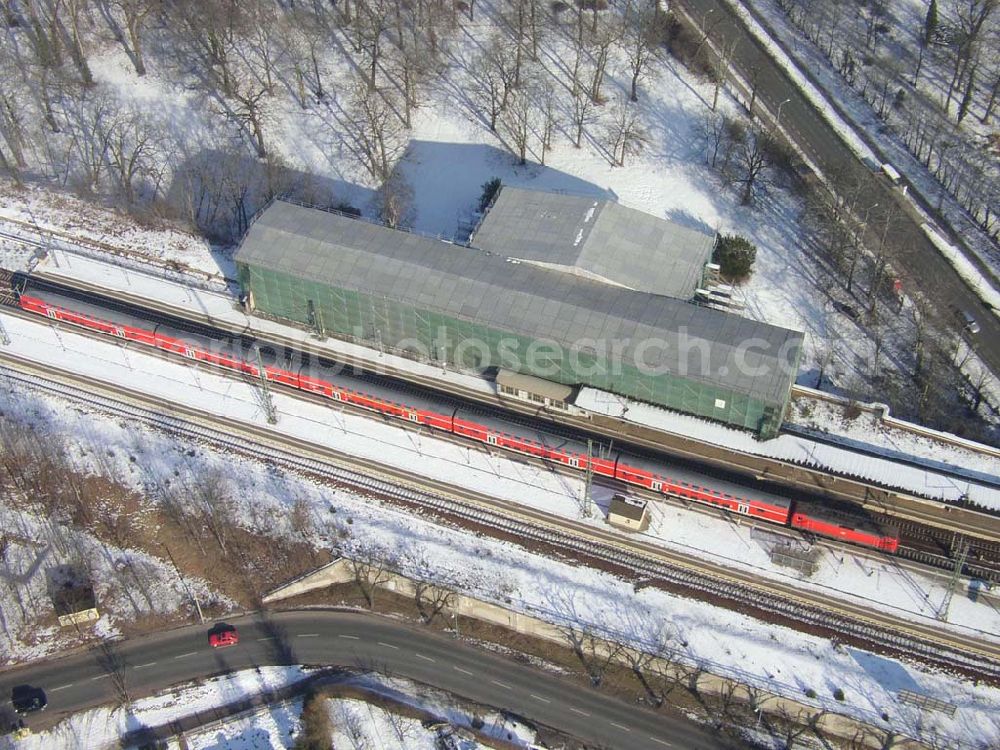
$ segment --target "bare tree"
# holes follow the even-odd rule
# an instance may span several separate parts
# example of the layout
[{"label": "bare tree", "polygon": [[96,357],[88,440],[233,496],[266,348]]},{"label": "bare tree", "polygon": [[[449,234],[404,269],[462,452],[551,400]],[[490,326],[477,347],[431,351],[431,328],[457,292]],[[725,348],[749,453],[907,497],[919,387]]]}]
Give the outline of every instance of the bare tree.
[{"label": "bare tree", "polygon": [[621,37],[621,29],[619,25],[609,22],[598,24],[587,37],[588,43],[593,60],[593,67],[589,90],[590,97],[596,103],[600,103],[602,99],[601,91],[611,50]]},{"label": "bare tree", "polygon": [[162,0],[113,0],[114,6],[118,8],[124,19],[129,38],[130,52],[134,67],[139,76],[144,76],[146,72],[143,50],[142,39],[144,28],[150,17],[154,16],[162,10]]},{"label": "bare tree", "polygon": [[609,149],[613,166],[624,166],[626,157],[637,153],[642,147],[646,140],[645,131],[640,122],[639,110],[633,106],[622,96],[618,100],[612,113],[612,118],[607,131]]},{"label": "bare tree", "polygon": [[541,164],[545,166],[547,153],[551,150],[554,131],[557,124],[557,100],[555,90],[549,78],[545,77],[539,86],[537,94],[540,98],[541,122]]},{"label": "bare tree", "polygon": [[951,49],[953,59],[952,74],[946,94],[944,109],[948,111],[955,92],[962,89],[964,80],[977,54],[982,33],[989,19],[1000,4],[1000,0],[954,0],[954,14],[957,24]]},{"label": "bare tree", "polygon": [[154,182],[158,183],[159,166],[156,159],[157,138],[154,127],[145,116],[136,111],[122,111],[111,126],[108,149],[108,156],[118,182],[127,203],[132,204],[136,202],[136,181],[143,175],[154,177]]},{"label": "bare tree", "polygon": [[659,11],[656,3],[639,8],[634,7],[632,0],[626,5],[621,44],[626,56],[628,70],[630,74],[630,100],[634,102],[638,100],[638,84],[651,73],[651,64],[659,47],[663,44],[666,32],[666,18]]},{"label": "bare tree", "polygon": [[588,92],[586,92],[582,86],[578,85],[573,92],[571,106],[571,119],[574,130],[574,146],[579,149],[582,144],[582,139],[586,126],[593,121],[593,112],[594,102]]},{"label": "bare tree", "polygon": [[[11,155],[12,161],[8,161],[4,156],[4,167],[12,174],[16,174],[18,169],[22,169],[27,165],[25,154],[27,143],[22,121],[22,115],[18,110],[11,95],[5,92],[0,87],[0,134],[6,143]],[[0,154],[4,153],[0,149]]]},{"label": "bare tree", "polygon": [[381,183],[387,182],[392,173],[392,167],[405,145],[403,127],[392,91],[372,89],[364,79],[356,79],[351,94],[349,117],[354,154],[372,177]]},{"label": "bare tree", "polygon": [[754,125],[741,132],[735,141],[733,150],[732,181],[742,186],[741,201],[744,205],[752,205],[760,188],[766,181],[767,170],[770,164],[769,153],[769,136],[760,126]]},{"label": "bare tree", "polygon": [[606,671],[625,649],[621,644],[608,642],[592,633],[574,625],[570,625],[560,628],[563,637],[586,671],[593,687],[598,687],[602,684]]},{"label": "bare tree", "polygon": [[367,546],[354,551],[349,559],[349,565],[356,585],[364,598],[370,609],[374,609],[377,589],[391,580],[392,561],[387,553]]},{"label": "bare tree", "polygon": [[368,58],[369,78],[368,83],[371,88],[375,88],[377,84],[377,74],[382,53],[382,40],[390,28],[391,24],[391,11],[389,0],[357,0],[356,6],[358,10],[353,25],[356,31],[357,39],[357,49],[364,52]]},{"label": "bare tree", "polygon": [[806,712],[800,709],[793,714],[789,709],[782,705],[777,710],[777,717],[774,723],[774,729],[776,733],[782,740],[784,750],[793,750],[800,738],[812,729]]},{"label": "bare tree", "polygon": [[532,131],[532,117],[534,105],[529,87],[523,86],[514,90],[509,98],[507,107],[503,114],[502,119],[504,134],[511,142],[515,154],[518,158],[520,166],[526,164],[528,147]]},{"label": "bare tree", "polygon": [[414,600],[424,624],[430,624],[444,612],[453,608],[456,600],[456,593],[425,580],[415,580]]},{"label": "bare tree", "polygon": [[412,210],[413,202],[413,192],[411,187],[399,170],[397,168],[380,187],[376,196],[380,216],[387,226],[395,228],[410,220],[409,214]]},{"label": "bare tree", "polygon": [[726,165],[718,163],[720,156],[724,157],[730,152],[728,140],[733,127],[726,116],[713,111],[708,113],[703,117],[700,127],[701,138],[705,144],[708,162],[711,168],[726,171]]},{"label": "bare tree", "polygon": [[473,63],[473,74],[475,78],[473,89],[474,95],[488,115],[490,131],[496,132],[499,115],[506,109],[516,78],[515,60],[507,40],[502,35],[494,35],[488,41],[483,50]]}]

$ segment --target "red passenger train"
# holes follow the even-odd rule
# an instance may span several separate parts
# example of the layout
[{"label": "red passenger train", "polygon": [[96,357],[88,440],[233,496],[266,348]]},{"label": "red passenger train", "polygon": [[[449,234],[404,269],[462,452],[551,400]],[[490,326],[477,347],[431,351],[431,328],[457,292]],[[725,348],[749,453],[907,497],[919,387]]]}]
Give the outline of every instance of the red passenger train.
[{"label": "red passenger train", "polygon": [[[474,422],[424,409],[411,407],[335,385],[329,382],[272,366],[264,366],[264,374],[267,380],[407,421],[465,437],[485,444],[528,455],[583,471],[589,467],[594,474],[667,495],[716,507],[738,514],[781,525],[794,527],[819,535],[843,540],[889,552],[895,552],[898,547],[897,535],[862,528],[822,517],[822,513],[810,507],[808,513],[782,498],[774,497],[763,499],[742,494],[738,495],[676,479],[611,459],[595,457],[541,444],[531,439],[505,433]],[[140,327],[120,324],[51,304],[40,298],[23,293],[19,295],[20,307],[29,312],[184,356],[190,359],[254,377],[261,377],[258,366],[238,357],[206,351],[183,340]]]}]

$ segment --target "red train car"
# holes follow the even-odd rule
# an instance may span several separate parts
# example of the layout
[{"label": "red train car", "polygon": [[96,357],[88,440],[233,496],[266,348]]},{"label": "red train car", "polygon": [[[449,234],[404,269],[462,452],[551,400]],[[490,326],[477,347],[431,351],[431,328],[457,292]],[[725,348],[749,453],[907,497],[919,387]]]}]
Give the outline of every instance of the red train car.
[{"label": "red train car", "polygon": [[[471,421],[411,407],[340,387],[323,380],[268,366],[263,369],[268,380],[407,421],[422,424],[484,443],[551,461],[576,469],[585,470],[589,467],[595,474],[658,492],[780,525],[790,525],[814,533],[892,552],[898,548],[898,538],[875,531],[867,531],[804,513],[791,514],[792,502],[773,496],[766,500],[738,495],[666,477],[638,467],[543,445],[533,440],[493,430]],[[204,351],[184,341],[133,326],[124,326],[52,305],[38,298],[22,294],[19,301],[22,309],[50,318],[176,353],[189,358],[255,377],[259,376],[258,368],[247,361]]]},{"label": "red train car", "polygon": [[855,543],[889,552],[896,552],[899,543],[898,535],[891,533],[883,533],[875,528],[842,519],[823,519],[809,514],[796,512],[792,514],[790,526],[825,536]]}]

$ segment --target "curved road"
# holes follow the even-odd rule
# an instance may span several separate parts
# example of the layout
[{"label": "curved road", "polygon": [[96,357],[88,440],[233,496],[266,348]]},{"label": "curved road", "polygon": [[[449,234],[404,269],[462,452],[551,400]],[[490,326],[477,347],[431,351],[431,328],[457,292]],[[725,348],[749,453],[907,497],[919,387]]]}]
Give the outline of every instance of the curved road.
[{"label": "curved road", "polygon": [[[322,610],[298,610],[239,617],[228,621],[240,630],[239,645],[214,651],[207,644],[207,626],[191,626],[118,642],[111,660],[124,665],[120,671],[132,696],[155,693],[179,682],[256,666],[293,664],[360,667],[411,679],[484,704],[508,711],[603,747],[631,750],[705,750],[725,747],[720,740],[692,722],[619,701],[603,693],[441,635],[365,613]],[[0,671],[0,694],[8,702],[12,686],[26,683],[44,689],[50,702],[46,712],[33,718],[49,724],[56,718],[113,701],[116,694],[107,654],[93,651]]]},{"label": "curved road", "polygon": [[[856,180],[873,172],[861,162],[830,124],[749,31],[732,10],[729,0],[682,0],[681,5],[692,19],[713,42],[740,40],[731,63],[747,80],[751,71],[757,71],[758,91],[757,100],[774,114],[781,104],[781,126],[826,174],[847,173]],[[982,301],[922,232],[910,214],[903,212],[909,225],[908,239],[897,252],[898,263],[905,282],[920,290],[930,300],[935,302],[942,319],[953,331],[960,328],[947,308],[954,304],[969,311],[981,325],[980,334],[964,337],[994,373],[1000,373],[1000,319],[984,307]],[[858,205],[862,208],[878,204],[879,208],[871,212],[869,227],[879,227],[884,221],[884,209],[900,199],[899,192],[884,179],[868,179],[856,193]]]}]

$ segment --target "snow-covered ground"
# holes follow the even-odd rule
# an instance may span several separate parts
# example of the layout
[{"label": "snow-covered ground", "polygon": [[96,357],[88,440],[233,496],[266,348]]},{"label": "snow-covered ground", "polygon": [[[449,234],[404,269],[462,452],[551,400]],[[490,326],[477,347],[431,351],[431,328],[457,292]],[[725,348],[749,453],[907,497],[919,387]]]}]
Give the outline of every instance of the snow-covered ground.
[{"label": "snow-covered ground", "polygon": [[[942,198],[940,184],[895,135],[887,129],[867,101],[838,74],[823,54],[793,26],[772,0],[751,0],[752,11],[737,2],[731,3],[755,35],[863,161],[867,158],[878,162],[868,144],[875,144],[912,188],[918,190],[928,204],[933,205]],[[942,213],[969,249],[997,274],[1000,254],[994,244],[950,194],[942,200]],[[998,293],[993,283],[955,248],[942,248],[943,253],[956,270],[986,301],[993,302]],[[763,17],[784,43],[780,44],[760,22]],[[803,70],[808,71],[812,79],[803,74]],[[994,308],[994,314],[1000,315],[1000,309]],[[822,90],[812,84],[814,79]]]},{"label": "snow-covered ground", "polygon": [[[719,671],[798,698],[809,687],[833,710],[846,710],[874,720],[884,711],[909,732],[916,731],[918,717],[894,695],[903,687],[945,698],[961,706],[954,719],[939,719],[940,726],[959,737],[1000,741],[1000,692],[862,652],[840,649],[824,640],[762,623],[725,610],[646,588],[636,592],[631,584],[609,575],[525,553],[518,547],[442,527],[344,491],[329,488],[131,425],[89,414],[19,390],[2,390],[3,409],[26,414],[60,434],[88,433],[102,442],[118,465],[117,474],[141,490],[164,473],[221,474],[242,508],[243,522],[274,535],[295,536],[289,525],[289,504],[300,499],[312,508],[315,544],[325,547],[332,539],[348,555],[357,550],[392,556],[403,574],[427,577],[490,601],[511,601],[509,606],[553,622],[576,622],[623,641],[651,646],[666,636],[687,658]],[[487,485],[496,496],[575,517],[582,484],[577,480],[383,424],[276,394],[281,429],[359,455],[365,455],[480,488]],[[3,322],[13,331],[11,350],[35,349],[32,354],[86,366],[153,391],[162,387],[176,398],[213,410],[222,409],[230,418],[263,422],[255,396],[242,384],[64,331],[57,335],[46,326],[6,317]],[[944,597],[944,581],[918,575],[890,559],[827,551],[820,557],[820,571],[806,585],[823,587],[834,597],[845,591],[868,600],[872,607],[888,607],[933,619]],[[760,571],[761,575],[790,576],[769,564],[768,540],[733,522],[666,506],[656,509],[648,539]],[[1000,632],[1000,607],[973,591],[952,601],[947,627]],[[831,698],[836,686],[849,693],[843,706]],[[596,502],[605,505],[611,490],[599,488]]]},{"label": "snow-covered ground", "polygon": [[[507,184],[538,189],[600,194],[647,213],[698,228],[745,235],[759,247],[755,277],[740,292],[750,316],[807,332],[804,372],[816,371],[832,336],[837,340],[834,365],[826,369],[837,387],[847,389],[870,378],[873,344],[866,332],[831,307],[824,268],[809,252],[807,234],[801,226],[804,204],[776,177],[775,184],[763,190],[756,206],[741,206],[739,193],[706,165],[703,125],[710,113],[714,86],[695,77],[665,55],[655,61],[649,80],[640,84],[638,108],[646,135],[642,152],[627,159],[624,167],[611,167],[604,142],[615,99],[626,92],[629,76],[625,58],[618,48],[612,48],[604,90],[607,105],[595,107],[581,149],[572,145],[567,101],[560,100],[555,138],[542,166],[534,142],[529,149],[529,163],[521,167],[505,147],[502,134],[491,133],[471,95],[476,54],[497,24],[498,8],[491,2],[476,3],[476,23],[464,21],[449,44],[446,67],[424,87],[397,171],[411,185],[414,201],[407,221],[418,231],[451,239],[473,219],[484,181],[497,176]],[[335,93],[303,109],[294,98],[279,96],[267,100],[266,124],[268,145],[299,175],[309,175],[319,200],[349,202],[374,217],[375,185],[352,158],[350,136],[338,125],[345,103]],[[231,132],[192,90],[197,83],[166,74],[170,67],[151,66],[148,74],[139,79],[119,45],[112,42],[94,50],[90,64],[99,88],[128,105],[148,106],[151,101],[181,140],[203,144],[229,140]],[[198,268],[231,272],[227,259],[199,240],[179,242],[173,233],[123,231],[118,215],[104,220],[59,195],[47,202],[34,191],[8,196],[0,213],[55,227],[65,224],[85,228],[89,236],[108,240],[122,234],[144,254],[180,260]],[[572,57],[565,27],[546,35],[538,63],[529,64],[542,78],[550,77],[560,94],[565,89],[566,61]],[[320,59],[321,73],[327,82],[343,82],[353,70],[339,50]],[[906,352],[906,325],[891,318],[885,325],[897,327],[898,351]],[[718,111],[740,118],[739,105],[723,94]],[[884,335],[883,353],[893,348],[890,335]]]},{"label": "snow-covered ground", "polygon": [[[118,747],[118,739],[125,733],[145,727],[165,724],[175,719],[226,705],[266,691],[273,691],[302,680],[309,672],[300,667],[264,667],[236,672],[196,683],[179,685],[167,692],[134,701],[128,708],[99,708],[75,714],[48,731],[33,734],[15,743],[17,750],[46,750],[78,748],[90,750]],[[287,746],[290,730],[297,728],[299,712],[292,705],[278,706],[256,725],[261,732],[276,740],[275,747]],[[233,748],[258,748],[273,747],[268,744],[233,744]],[[199,744],[200,749],[211,745]]]},{"label": "snow-covered ground", "polygon": [[876,451],[888,456],[923,463],[931,468],[941,468],[967,476],[975,480],[980,478],[994,483],[1000,481],[1000,450],[962,439],[905,423],[900,424],[889,417],[883,419],[884,405],[874,404],[864,405],[856,416],[851,416],[849,400],[833,401],[828,398],[797,395],[792,399],[785,425],[820,434],[843,444]]}]

